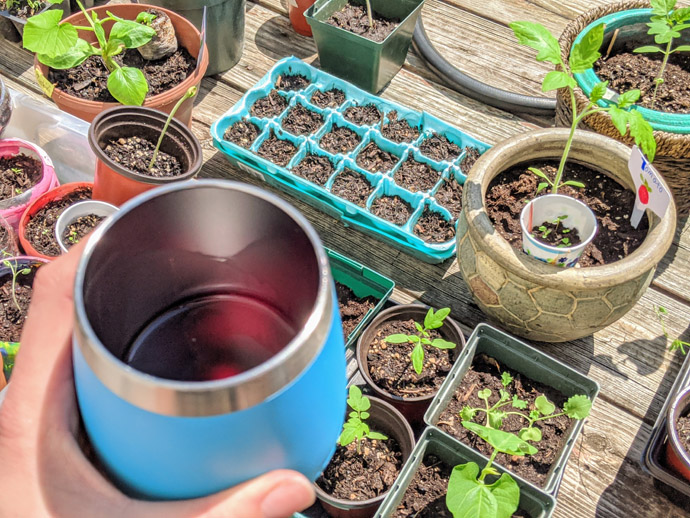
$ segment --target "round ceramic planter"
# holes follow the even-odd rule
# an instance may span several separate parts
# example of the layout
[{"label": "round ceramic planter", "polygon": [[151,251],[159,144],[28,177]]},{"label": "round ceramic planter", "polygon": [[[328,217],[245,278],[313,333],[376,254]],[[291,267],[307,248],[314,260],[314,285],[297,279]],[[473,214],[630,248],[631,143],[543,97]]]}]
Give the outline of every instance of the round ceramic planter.
[{"label": "round ceramic planter", "polygon": [[[490,183],[498,174],[517,164],[539,160],[560,158],[570,130],[558,128],[538,130],[517,135],[493,147],[476,162],[465,181],[463,193],[463,209],[459,220],[457,238],[460,270],[478,305],[487,316],[513,334],[536,341],[562,342],[586,336],[606,327],[626,314],[642,295],[650,283],[657,265],[672,243],[676,221],[675,207],[672,201],[663,219],[647,210],[650,226],[647,237],[637,250],[620,261],[598,267],[558,269],[538,261],[515,249],[497,233],[485,209],[484,198]],[[600,171],[633,191],[634,185],[627,166],[631,150],[627,146],[596,133],[576,131],[569,159]]]},{"label": "round ceramic planter", "polygon": [[690,482],[690,454],[681,443],[679,435],[676,429],[676,422],[678,418],[687,414],[690,409],[690,386],[678,393],[672,401],[667,411],[666,425],[668,438],[666,452],[666,460],[672,469],[686,480]]},{"label": "round ceramic planter", "polygon": [[[410,456],[415,444],[414,435],[410,426],[401,413],[390,404],[375,397],[369,397],[371,403],[370,414],[367,423],[372,431],[380,432],[397,441],[402,452],[402,464],[404,465]],[[328,494],[316,484],[314,484],[317,497],[328,514],[333,518],[370,518],[376,511],[391,489],[374,498],[358,501],[335,498]]]},{"label": "round ceramic planter", "polygon": [[80,217],[94,215],[105,218],[116,212],[118,208],[108,203],[94,200],[86,200],[75,204],[65,209],[58,218],[55,227],[55,237],[63,253],[67,253],[69,248],[63,237],[65,230]]},{"label": "round ceramic planter", "polygon": [[[436,392],[423,396],[407,398],[395,395],[375,384],[369,373],[367,356],[371,344],[379,329],[390,321],[401,321],[413,319],[417,322],[423,322],[429,308],[421,305],[412,304],[395,306],[381,312],[364,331],[358,340],[356,352],[357,365],[365,381],[376,395],[396,408],[413,424],[420,423]],[[453,361],[455,361],[465,346],[464,336],[458,324],[451,318],[447,316],[442,327],[437,330],[445,340],[456,343],[456,348],[449,350]],[[390,344],[391,350],[394,348],[394,344]]]},{"label": "round ceramic planter", "polygon": [[[179,45],[184,48],[194,57],[198,56],[200,48],[200,33],[193,24],[175,12],[163,8],[145,4],[110,4],[86,10],[88,13],[95,12],[101,18],[107,16],[106,11],[111,12],[116,16],[133,21],[139,13],[150,8],[156,8],[168,15],[175,29]],[[60,109],[89,122],[93,121],[97,115],[107,109],[121,104],[114,102],[103,102],[86,100],[68,94],[57,88],[49,88],[47,79],[49,68],[35,58],[34,63],[35,72],[44,93],[53,99]],[[208,65],[208,52],[205,51],[199,66],[180,84],[164,92],[145,99],[144,106],[157,109],[169,113],[191,86],[199,86]],[[176,118],[185,124],[191,125],[194,96],[184,102],[176,114]],[[78,12],[63,20],[76,26],[88,25],[82,12]],[[94,33],[81,30],[79,36],[90,43],[97,42]],[[103,24],[105,30],[108,34],[114,22],[110,21]]]},{"label": "round ceramic planter", "polygon": [[129,106],[116,106],[98,115],[89,128],[88,135],[89,143],[97,159],[94,180],[93,198],[118,206],[129,199],[147,190],[160,186],[191,179],[201,170],[203,155],[201,145],[189,128],[172,118],[160,149],[178,159],[184,172],[180,175],[173,177],[157,178],[129,170],[113,160],[103,151],[108,141],[123,137],[140,136],[157,143],[168,116],[163,112],[148,108]]}]

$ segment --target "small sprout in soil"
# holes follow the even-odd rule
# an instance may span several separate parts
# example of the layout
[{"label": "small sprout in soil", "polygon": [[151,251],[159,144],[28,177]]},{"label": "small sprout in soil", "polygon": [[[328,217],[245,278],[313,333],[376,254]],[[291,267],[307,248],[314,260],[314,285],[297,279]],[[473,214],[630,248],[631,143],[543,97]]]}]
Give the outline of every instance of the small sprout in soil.
[{"label": "small sprout in soil", "polygon": [[561,239],[561,243],[557,246],[562,247],[566,247],[570,246],[571,243],[569,238],[565,237]]},{"label": "small sprout in soil", "polygon": [[670,55],[676,52],[690,52],[690,45],[679,45],[674,50],[673,45],[674,39],[681,37],[681,32],[690,27],[690,7],[675,9],[676,0],[650,0],[652,15],[647,26],[649,27],[648,35],[653,36],[656,44],[662,46],[661,48],[653,45],[638,47],[632,51],[636,53],[662,53],[664,56],[655,80],[655,84],[651,104],[653,110],[659,86],[664,82],[664,72]]},{"label": "small sprout in soil", "polygon": [[22,169],[17,167],[13,167],[12,169],[11,167],[11,171],[15,173],[16,174],[21,174],[23,170]]},{"label": "small sprout in soil", "polygon": [[78,234],[76,230],[71,230],[68,236],[68,240],[72,243],[76,243],[78,240]]},{"label": "small sprout in soil", "polygon": [[195,86],[191,86],[181,99],[175,105],[169,115],[165,123],[158,140],[150,162],[148,166],[148,171],[152,170],[158,156],[159,150],[170,123],[180,106],[188,99],[196,95],[198,88]]},{"label": "small sprout in soil", "polygon": [[[18,265],[15,261],[11,261],[8,259],[4,259],[2,262],[5,266],[9,268],[12,274],[12,280],[11,293],[13,301],[17,309],[21,312],[21,308],[18,301],[16,297],[16,282],[18,275],[29,275],[31,272],[31,268],[18,269]],[[9,256],[9,254],[3,250],[2,253],[3,256]]]},{"label": "small sprout in soil", "polygon": [[415,346],[410,356],[413,367],[415,371],[418,375],[422,373],[424,360],[424,345],[428,345],[440,349],[454,349],[457,344],[438,338],[431,340],[428,330],[437,329],[442,327],[445,319],[450,313],[450,308],[442,308],[435,312],[430,307],[424,319],[424,325],[415,321],[415,326],[418,332],[416,335],[394,334],[388,336],[384,338],[384,342],[396,344],[407,343],[414,343]]},{"label": "small sprout in soil", "polygon": [[338,440],[339,444],[344,447],[356,441],[356,449],[358,454],[361,454],[360,447],[360,441],[365,438],[372,440],[387,440],[388,437],[380,433],[371,431],[368,425],[365,421],[370,415],[368,411],[371,406],[370,399],[363,395],[359,387],[352,385],[349,389],[349,396],[347,400],[347,404],[352,410],[349,414],[348,420],[344,423],[342,432]]},{"label": "small sprout in soil", "polygon": [[370,0],[365,0],[367,13],[370,28],[374,28],[374,22],[372,13],[372,9],[371,5]]},{"label": "small sprout in soil", "polygon": [[[655,304],[654,308],[658,319],[661,325],[663,333],[666,339],[670,339],[668,332],[665,325],[665,318],[668,314],[668,310],[661,306],[656,306]],[[690,342],[681,341],[679,337],[673,340],[668,350],[673,351],[680,350],[683,355],[687,355],[686,354],[685,346],[690,348]]]},{"label": "small sprout in soil", "polygon": [[15,187],[15,193],[18,194],[22,194],[23,192],[23,190],[22,189],[17,187],[16,189]]},{"label": "small sprout in soil", "polygon": [[538,229],[541,233],[542,231],[541,237],[544,238],[545,238],[551,233],[552,229],[547,229],[547,227],[543,225],[541,226],[539,226]]}]

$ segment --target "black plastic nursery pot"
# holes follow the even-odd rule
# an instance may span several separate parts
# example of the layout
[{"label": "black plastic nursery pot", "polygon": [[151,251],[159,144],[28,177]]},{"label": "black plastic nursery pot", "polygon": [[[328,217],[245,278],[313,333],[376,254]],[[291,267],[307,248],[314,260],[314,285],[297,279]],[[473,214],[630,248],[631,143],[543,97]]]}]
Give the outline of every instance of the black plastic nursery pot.
[{"label": "black plastic nursery pot", "polygon": [[[420,465],[427,455],[434,455],[444,463],[451,467],[470,462],[475,462],[482,468],[486,463],[486,458],[470,448],[434,428],[427,428],[420,438],[411,456],[405,465],[393,489],[388,495],[376,514],[374,518],[389,518],[393,516]],[[555,500],[552,496],[521,480],[516,478],[517,483],[520,489],[520,500],[518,509],[527,513],[530,518],[549,518],[552,514],[556,504]],[[501,467],[494,465],[500,474],[507,471]],[[492,483],[495,478],[488,477],[487,482]]]},{"label": "black plastic nursery pot", "polygon": [[[562,393],[566,398],[576,395],[587,395],[593,402],[600,388],[597,382],[579,373],[572,368],[512,336],[486,324],[479,324],[470,337],[466,348],[462,356],[455,364],[425,415],[424,420],[427,425],[436,427],[441,415],[463,380],[465,374],[471,366],[475,357],[482,353],[497,360],[502,365],[534,381],[550,387]],[[577,420],[569,429],[563,446],[553,463],[544,483],[543,490],[551,494],[556,493],[568,459],[577,438],[584,424],[584,420]],[[516,480],[520,480],[526,484],[533,485],[517,475],[513,475]],[[443,431],[438,429],[441,434],[448,435]]]},{"label": "black plastic nursery pot", "polygon": [[[331,15],[344,7],[348,0],[323,0],[317,2],[306,11],[305,16],[311,27],[318,52],[321,68],[358,86],[372,93],[377,93],[395,76],[402,66],[408,51],[417,19],[419,17],[424,0],[371,0],[371,7],[374,12],[387,18],[398,18],[400,22],[393,32],[382,42],[376,42],[327,23]],[[364,5],[364,0],[349,0],[355,3]]]}]

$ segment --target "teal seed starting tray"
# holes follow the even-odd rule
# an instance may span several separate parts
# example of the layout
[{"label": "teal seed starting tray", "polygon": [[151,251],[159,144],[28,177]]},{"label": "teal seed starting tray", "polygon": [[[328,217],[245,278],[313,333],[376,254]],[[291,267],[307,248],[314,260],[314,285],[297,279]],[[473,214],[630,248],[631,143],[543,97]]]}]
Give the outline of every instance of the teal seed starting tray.
[{"label": "teal seed starting tray", "polygon": [[[384,241],[426,262],[439,263],[455,255],[457,218],[440,200],[440,191],[456,182],[462,186],[466,177],[462,170],[463,162],[489,149],[488,145],[424,112],[417,112],[370,94],[348,83],[315,68],[293,56],[280,61],[226,113],[212,125],[211,132],[215,146],[224,153],[232,164],[355,228]],[[357,146],[337,153],[323,150],[323,137],[342,127],[356,136]],[[459,154],[435,161],[424,153],[425,142],[435,136],[443,137],[460,149]],[[396,142],[385,137],[381,130],[394,121],[394,110],[399,121],[404,119],[419,134],[409,142]],[[299,124],[287,124],[292,111],[298,105],[307,110],[318,126],[299,135]],[[349,108],[373,105],[381,115],[377,120],[358,124],[346,118]],[[262,156],[264,143],[273,144],[277,138],[279,146],[287,147],[289,159],[285,165],[277,165]],[[311,181],[297,174],[304,159],[317,164],[320,157],[331,165]],[[321,108],[312,103],[316,92],[328,92],[334,89],[344,92],[344,102]],[[252,108],[256,102],[266,98],[276,108],[272,117],[252,116]],[[248,129],[242,146],[225,139],[225,135],[237,123]],[[294,89],[285,89],[285,76],[304,76],[309,82]],[[397,211],[397,222],[377,216],[372,212],[385,206]],[[343,197],[352,194],[353,182],[366,186],[360,200],[349,201]],[[410,169],[424,170],[425,177],[410,180]],[[419,237],[423,227],[437,230],[434,236]]]}]

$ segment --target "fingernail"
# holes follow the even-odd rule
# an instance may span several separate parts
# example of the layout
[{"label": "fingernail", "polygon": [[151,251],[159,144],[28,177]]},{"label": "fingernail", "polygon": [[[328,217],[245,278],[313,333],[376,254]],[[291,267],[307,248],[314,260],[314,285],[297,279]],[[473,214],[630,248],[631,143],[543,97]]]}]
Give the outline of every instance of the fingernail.
[{"label": "fingernail", "polygon": [[293,513],[301,511],[305,509],[314,503],[315,497],[314,491],[312,485],[304,478],[295,476],[280,482],[270,491],[261,504],[261,509],[264,518],[290,518]]}]

